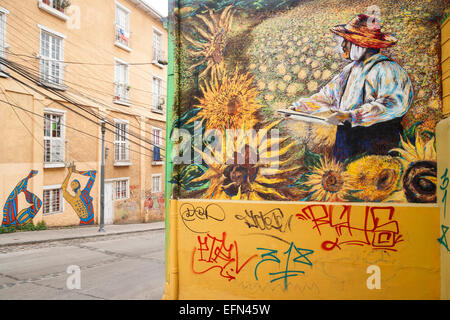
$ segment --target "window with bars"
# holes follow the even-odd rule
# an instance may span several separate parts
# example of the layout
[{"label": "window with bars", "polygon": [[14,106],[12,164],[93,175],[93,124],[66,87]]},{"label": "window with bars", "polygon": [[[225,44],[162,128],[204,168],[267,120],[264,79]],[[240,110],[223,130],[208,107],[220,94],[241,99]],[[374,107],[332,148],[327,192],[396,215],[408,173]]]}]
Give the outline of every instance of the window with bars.
[{"label": "window with bars", "polygon": [[152,107],[154,110],[161,111],[163,110],[163,106],[164,102],[162,95],[162,81],[161,79],[157,77],[153,77],[153,82],[152,80],[153,85],[152,90]]},{"label": "window with bars", "polygon": [[124,122],[115,122],[115,135],[114,139],[115,153],[115,162],[129,162],[129,150],[128,129],[129,131],[128,123]]},{"label": "window with bars", "polygon": [[124,8],[124,7],[117,5],[116,6],[116,10],[115,33],[115,39],[116,43],[118,43],[127,47],[130,47],[130,30],[129,15],[129,11]]},{"label": "window with bars", "polygon": [[42,30],[41,29],[40,49],[40,77],[42,82],[59,85],[63,85],[64,78],[63,47],[63,38],[46,31]]},{"label": "window with bars", "polygon": [[152,175],[152,193],[157,193],[161,192],[161,175]]},{"label": "window with bars", "polygon": [[153,161],[162,161],[161,159],[160,150],[161,142],[162,130],[158,128],[154,128],[152,129],[152,133],[153,153]]},{"label": "window with bars", "polygon": [[115,200],[121,200],[129,198],[129,180],[127,179],[125,180],[117,180],[115,183]]},{"label": "window with bars", "polygon": [[129,102],[128,97],[128,92],[130,88],[129,83],[129,77],[128,66],[127,64],[116,61],[115,68],[115,91],[114,95],[115,99],[115,102],[120,102],[127,103]]},{"label": "window with bars", "polygon": [[45,112],[44,115],[44,163],[63,163],[65,158],[64,129],[63,120],[64,122],[64,115],[62,114],[49,113]]},{"label": "window with bars", "polygon": [[48,214],[60,213],[63,212],[62,188],[55,188],[53,189],[44,189],[43,194],[43,214],[47,215]]}]

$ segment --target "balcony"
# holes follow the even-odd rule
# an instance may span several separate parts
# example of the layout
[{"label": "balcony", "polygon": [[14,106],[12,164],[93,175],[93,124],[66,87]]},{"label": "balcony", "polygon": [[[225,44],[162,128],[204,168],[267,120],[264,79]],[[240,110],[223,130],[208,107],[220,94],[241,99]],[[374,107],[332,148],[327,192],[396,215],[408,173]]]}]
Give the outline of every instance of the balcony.
[{"label": "balcony", "polygon": [[43,10],[64,21],[68,21],[68,17],[66,14],[66,8],[70,6],[71,4],[69,0],[39,0],[38,3],[38,7]]},{"label": "balcony", "polygon": [[153,47],[152,53],[152,63],[156,65],[161,68],[163,68],[163,66],[165,63],[165,53],[161,48],[157,47]]},{"label": "balcony", "polygon": [[127,106],[130,106],[131,104],[129,101],[129,94],[130,86],[126,83],[115,83],[114,88],[114,102],[120,104]]},{"label": "balcony", "polygon": [[130,32],[126,30],[123,26],[116,24],[115,27],[115,45],[125,50],[130,52],[131,51],[130,40]]},{"label": "balcony", "polygon": [[48,87],[59,90],[67,90],[68,88],[64,83],[64,69],[65,65],[63,62],[46,58],[40,57],[40,85],[45,86],[43,87]]}]

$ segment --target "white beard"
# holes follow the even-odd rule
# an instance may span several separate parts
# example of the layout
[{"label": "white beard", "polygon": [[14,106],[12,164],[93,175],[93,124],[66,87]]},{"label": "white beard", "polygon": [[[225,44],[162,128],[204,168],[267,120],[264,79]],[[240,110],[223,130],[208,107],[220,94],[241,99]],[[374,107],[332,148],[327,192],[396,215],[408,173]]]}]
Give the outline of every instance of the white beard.
[{"label": "white beard", "polygon": [[367,48],[361,47],[356,45],[352,43],[351,47],[350,58],[353,61],[360,61],[367,51]]}]

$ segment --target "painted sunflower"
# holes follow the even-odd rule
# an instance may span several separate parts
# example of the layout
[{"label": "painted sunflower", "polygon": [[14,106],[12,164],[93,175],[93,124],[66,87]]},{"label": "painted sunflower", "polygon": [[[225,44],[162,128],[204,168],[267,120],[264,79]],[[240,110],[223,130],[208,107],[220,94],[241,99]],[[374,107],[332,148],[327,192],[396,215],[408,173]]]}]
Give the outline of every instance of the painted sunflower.
[{"label": "painted sunflower", "polygon": [[354,161],[347,165],[346,171],[353,183],[352,197],[368,202],[377,202],[390,200],[391,201],[395,201],[392,196],[401,189],[401,180],[403,169],[402,164],[397,159],[390,156],[373,155],[369,155]]},{"label": "painted sunflower", "polygon": [[398,158],[401,162],[405,170],[403,178],[403,187],[406,198],[409,202],[420,203],[431,203],[436,202],[437,168],[435,142],[435,138],[434,137],[425,143],[419,132],[416,132],[414,145],[411,141],[401,139],[401,147],[390,150],[400,153]]},{"label": "painted sunflower", "polygon": [[[247,139],[245,134],[240,134],[232,141],[234,153],[225,160],[224,151],[227,147],[217,151],[207,146],[205,152],[196,150],[201,153],[203,160],[208,164],[209,168],[203,175],[193,180],[193,182],[209,180],[210,184],[203,198],[214,199],[243,200],[288,200],[288,196],[279,190],[289,184],[289,177],[295,174],[299,168],[295,167],[279,168],[292,160],[287,153],[296,143],[289,143],[283,147],[278,147],[288,138],[269,137],[269,131],[280,121],[277,121],[259,131],[255,140]],[[239,162],[239,156],[244,159]]]},{"label": "painted sunflower", "polygon": [[247,128],[252,128],[256,122],[254,115],[255,112],[262,107],[257,101],[258,92],[256,88],[253,84],[253,76],[249,73],[239,73],[237,67],[232,75],[228,75],[227,72],[221,70],[218,74],[220,74],[220,81],[218,76],[213,77],[212,81],[200,87],[203,94],[203,98],[198,98],[199,102],[195,107],[201,109],[196,116],[189,120],[189,122],[200,121],[205,123],[205,129],[236,129],[245,124]]},{"label": "painted sunflower", "polygon": [[309,190],[310,194],[310,200],[315,201],[326,201],[335,202],[344,201],[348,193],[351,189],[351,183],[350,178],[343,168],[343,165],[333,159],[329,159],[328,157],[320,158],[320,162],[317,165],[313,167],[311,172],[307,174],[307,180],[303,183],[303,187]]},{"label": "painted sunflower", "polygon": [[183,36],[194,48],[186,50],[192,56],[199,59],[199,61],[190,67],[193,69],[206,63],[206,67],[200,72],[200,77],[207,75],[209,71],[213,77],[218,66],[223,65],[225,48],[228,38],[228,34],[231,29],[233,17],[232,6],[229,6],[224,9],[220,15],[214,14],[212,10],[209,10],[208,15],[198,15],[197,17],[205,24],[206,28],[202,27],[196,28],[196,33],[197,31],[201,39],[196,39],[184,33]]}]

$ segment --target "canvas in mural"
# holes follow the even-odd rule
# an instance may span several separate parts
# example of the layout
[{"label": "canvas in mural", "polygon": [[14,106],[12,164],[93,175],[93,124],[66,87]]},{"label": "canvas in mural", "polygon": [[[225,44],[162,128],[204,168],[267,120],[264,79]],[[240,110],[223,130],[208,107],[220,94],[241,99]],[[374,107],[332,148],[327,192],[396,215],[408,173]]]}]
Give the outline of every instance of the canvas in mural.
[{"label": "canvas in mural", "polygon": [[[85,225],[94,224],[93,198],[91,197],[90,192],[95,181],[96,175],[96,170],[84,171],[77,171],[75,165],[72,163],[69,167],[67,176],[63,182],[61,187],[63,191],[63,197],[72,207],[80,219],[80,225]],[[89,177],[88,181],[86,184],[85,188],[81,190],[81,185],[78,179],[74,179],[70,184],[74,194],[73,196],[68,190],[68,185],[71,177],[73,173],[74,173]]]},{"label": "canvas in mural", "polygon": [[[213,1],[181,0],[176,17],[179,27],[177,55],[178,87],[173,135],[176,157],[190,160],[177,162],[170,182],[174,184],[174,198],[189,198],[255,200],[401,202],[436,202],[436,174],[435,125],[442,118],[440,66],[440,22],[450,4],[448,0],[410,1],[337,1],[333,0],[291,1]],[[289,109],[305,113],[304,118],[288,117],[277,111]]]},{"label": "canvas in mural", "polygon": [[[28,176],[21,180],[15,187],[9,196],[4,206],[3,211],[2,227],[14,226],[19,227],[31,222],[34,217],[39,211],[42,205],[42,201],[34,194],[28,190],[28,186],[29,180],[39,173],[37,170],[31,170]],[[26,202],[28,202],[31,206],[22,209],[18,208],[18,197],[22,192],[25,197]]]}]

